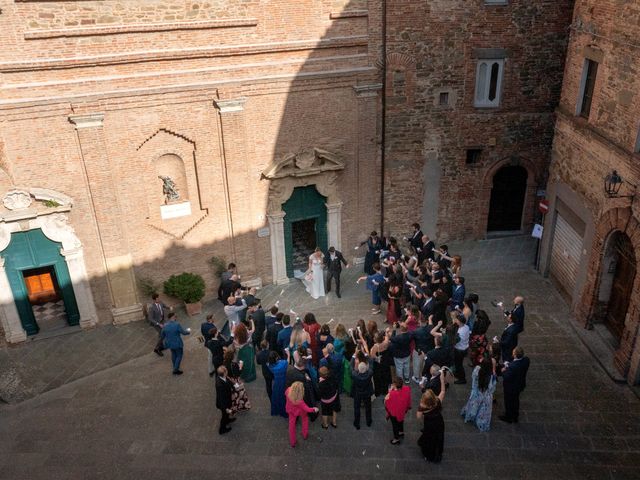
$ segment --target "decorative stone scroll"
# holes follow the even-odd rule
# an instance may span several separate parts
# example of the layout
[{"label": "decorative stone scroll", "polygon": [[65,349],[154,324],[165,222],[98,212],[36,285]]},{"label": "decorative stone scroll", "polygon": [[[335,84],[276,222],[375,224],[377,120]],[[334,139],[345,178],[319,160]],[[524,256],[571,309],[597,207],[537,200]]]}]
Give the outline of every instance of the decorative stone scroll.
[{"label": "decorative stone scroll", "polygon": [[7,192],[3,198],[3,204],[7,209],[11,210],[15,210],[26,209],[32,204],[33,200],[29,192],[22,190],[15,189]]}]

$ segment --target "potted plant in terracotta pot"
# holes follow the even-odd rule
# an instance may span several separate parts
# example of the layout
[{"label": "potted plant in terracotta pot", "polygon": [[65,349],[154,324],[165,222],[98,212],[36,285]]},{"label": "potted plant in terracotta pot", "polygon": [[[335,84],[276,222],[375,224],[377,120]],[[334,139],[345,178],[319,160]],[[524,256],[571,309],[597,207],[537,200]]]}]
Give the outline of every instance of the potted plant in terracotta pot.
[{"label": "potted plant in terracotta pot", "polygon": [[199,275],[187,272],[177,275],[172,275],[169,279],[164,282],[164,292],[168,295],[184,301],[187,313],[191,316],[201,313],[202,309],[201,299],[205,296],[205,284],[203,278]]}]

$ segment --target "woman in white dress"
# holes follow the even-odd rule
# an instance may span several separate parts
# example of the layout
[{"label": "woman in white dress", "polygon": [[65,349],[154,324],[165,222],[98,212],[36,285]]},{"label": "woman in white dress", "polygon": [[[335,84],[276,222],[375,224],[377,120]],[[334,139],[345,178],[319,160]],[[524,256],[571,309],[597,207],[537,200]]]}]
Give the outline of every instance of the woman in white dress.
[{"label": "woman in white dress", "polygon": [[312,298],[316,299],[325,295],[323,268],[324,262],[324,255],[318,246],[314,253],[309,256],[309,268],[302,280],[308,293],[310,294]]}]

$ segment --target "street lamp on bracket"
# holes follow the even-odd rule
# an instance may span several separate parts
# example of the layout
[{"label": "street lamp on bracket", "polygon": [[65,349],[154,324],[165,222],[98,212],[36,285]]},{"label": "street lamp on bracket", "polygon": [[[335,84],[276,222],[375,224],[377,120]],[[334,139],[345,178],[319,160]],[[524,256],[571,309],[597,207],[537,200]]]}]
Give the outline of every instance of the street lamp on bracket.
[{"label": "street lamp on bracket", "polygon": [[622,178],[617,172],[618,171],[614,170],[604,178],[604,187],[605,193],[608,198],[634,198],[637,187],[629,182],[625,182],[633,188],[633,193],[629,195],[620,195],[619,192],[624,182]]}]

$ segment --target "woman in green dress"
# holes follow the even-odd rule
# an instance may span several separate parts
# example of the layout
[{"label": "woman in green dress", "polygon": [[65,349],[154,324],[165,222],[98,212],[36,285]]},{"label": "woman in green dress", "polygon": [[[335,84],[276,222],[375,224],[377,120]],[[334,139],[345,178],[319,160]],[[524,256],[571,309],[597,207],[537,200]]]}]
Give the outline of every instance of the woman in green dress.
[{"label": "woman in green dress", "polygon": [[234,346],[237,353],[237,360],[241,367],[241,379],[246,383],[254,381],[257,377],[256,372],[255,357],[255,353],[251,336],[255,330],[253,320],[250,320],[250,328],[248,329],[243,323],[239,323],[234,330]]}]

